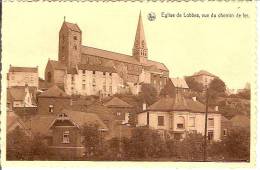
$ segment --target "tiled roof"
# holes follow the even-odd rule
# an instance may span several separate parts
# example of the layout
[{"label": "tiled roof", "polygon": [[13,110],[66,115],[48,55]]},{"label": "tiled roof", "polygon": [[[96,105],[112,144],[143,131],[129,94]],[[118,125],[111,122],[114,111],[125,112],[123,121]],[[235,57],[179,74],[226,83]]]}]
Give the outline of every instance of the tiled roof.
[{"label": "tiled roof", "polygon": [[18,126],[24,130],[26,130],[26,127],[24,123],[20,118],[21,117],[17,116],[14,112],[7,112],[7,123],[6,128],[7,126],[7,132],[9,132],[13,130],[16,126]]},{"label": "tiled roof", "polygon": [[70,23],[68,22],[64,22],[64,23],[70,30],[78,32],[82,32],[81,31],[77,24]]},{"label": "tiled roof", "polygon": [[[204,113],[206,108],[204,104],[200,103],[199,101],[195,101],[192,99],[186,98],[181,95],[176,95],[176,97],[175,98],[171,97],[164,97],[160,99],[156,102],[150,106],[149,105],[148,110],[155,111],[188,111],[200,113]],[[211,112],[215,112],[213,109],[209,108],[208,107],[208,111]]]},{"label": "tiled roof", "polygon": [[103,105],[101,104],[103,103],[97,102],[96,102],[92,104],[88,106],[87,105],[86,112],[92,113],[96,113],[103,121],[106,120],[110,120],[110,121],[114,119],[112,110],[107,107]]},{"label": "tiled roof", "polygon": [[43,92],[38,96],[41,97],[56,97],[65,98],[69,98],[70,96],[68,95],[57,86],[55,85],[53,86],[47,90]]},{"label": "tiled roof", "polygon": [[62,113],[65,113],[69,118],[71,120],[76,124],[81,127],[85,124],[97,124],[99,128],[99,129],[108,130],[107,126],[103,123],[103,122],[96,114],[87,112],[74,111],[70,110],[64,110],[66,109],[62,110]]},{"label": "tiled roof", "polygon": [[108,107],[112,107],[127,108],[132,108],[132,106],[126,102],[122,100],[117,97],[113,97],[112,99],[105,103],[103,104]]},{"label": "tiled roof", "polygon": [[78,67],[79,70],[87,70],[94,71],[109,72],[114,73],[117,71],[112,67],[107,67],[99,65],[95,65],[83,64],[79,64]]},{"label": "tiled roof", "polygon": [[32,72],[37,73],[38,71],[38,67],[16,67],[10,66],[9,71],[10,72]]},{"label": "tiled roof", "polygon": [[200,71],[193,74],[193,76],[207,75],[208,76],[216,77],[214,74],[210,73],[209,72],[204,70],[200,70]]},{"label": "tiled roof", "polygon": [[168,71],[168,70],[165,65],[159,62],[153,61],[148,59],[146,64],[142,64],[136,60],[133,56],[128,55],[114,52],[109,51],[96,48],[86,46],[82,46],[81,51],[82,49],[82,54],[90,55],[95,56],[96,56],[108,59],[113,60],[124,62],[137,65],[150,66],[154,65],[159,69],[163,70]]},{"label": "tiled roof", "polygon": [[52,60],[47,61],[51,64],[54,69],[61,70],[66,70],[66,66],[60,62],[58,61]]},{"label": "tiled roof", "polygon": [[[25,94],[25,86],[14,86],[7,89],[7,100],[11,100],[22,101],[25,99],[26,92]],[[34,87],[28,87],[29,89],[29,93],[31,93],[33,97],[33,100],[34,100],[34,97],[36,96],[34,96],[36,92],[36,88]],[[34,101],[32,101],[32,102],[36,102]]]},{"label": "tiled roof", "polygon": [[189,88],[185,80],[181,78],[170,78],[170,80],[176,88]]}]

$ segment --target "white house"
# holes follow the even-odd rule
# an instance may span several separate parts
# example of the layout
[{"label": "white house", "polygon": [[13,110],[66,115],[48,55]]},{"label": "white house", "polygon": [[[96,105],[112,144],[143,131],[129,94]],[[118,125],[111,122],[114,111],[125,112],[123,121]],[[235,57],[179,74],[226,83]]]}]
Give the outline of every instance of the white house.
[{"label": "white house", "polygon": [[[185,137],[186,133],[200,133],[204,136],[205,122],[205,105],[196,100],[196,98],[184,98],[181,94],[176,94],[176,98],[168,97],[161,98],[161,99],[142,111],[142,112],[138,114],[138,126],[149,126],[150,128],[165,132],[175,139],[180,139]],[[215,110],[208,108],[208,126],[207,131],[208,131],[207,135],[209,140],[220,140],[221,134],[221,114],[218,113],[217,106]]]}]

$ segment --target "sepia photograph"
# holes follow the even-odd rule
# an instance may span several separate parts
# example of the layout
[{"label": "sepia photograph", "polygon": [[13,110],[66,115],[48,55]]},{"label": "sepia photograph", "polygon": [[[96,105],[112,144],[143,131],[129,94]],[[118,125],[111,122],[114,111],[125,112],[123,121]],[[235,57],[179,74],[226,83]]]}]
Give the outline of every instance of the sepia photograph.
[{"label": "sepia photograph", "polygon": [[254,2],[224,3],[217,2],[207,3],[119,3],[86,2],[82,3],[49,3],[3,2],[2,18],[2,43],[1,142],[1,159],[10,164],[17,161],[29,162],[34,161],[103,161],[154,162],[184,162],[255,163],[255,131],[256,118],[255,105],[256,33],[255,6]]}]

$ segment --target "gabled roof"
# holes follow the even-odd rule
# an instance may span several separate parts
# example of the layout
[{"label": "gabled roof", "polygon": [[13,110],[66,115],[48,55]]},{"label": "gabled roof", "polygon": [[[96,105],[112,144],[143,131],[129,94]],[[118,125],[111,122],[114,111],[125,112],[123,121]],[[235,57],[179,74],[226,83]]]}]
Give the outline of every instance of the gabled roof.
[{"label": "gabled roof", "polygon": [[64,110],[66,109],[62,110],[62,113],[65,113],[72,122],[81,127],[85,124],[94,124],[98,125],[99,129],[108,130],[107,126],[103,123],[103,122],[96,114],[87,112],[74,111],[70,110]]},{"label": "gabled roof", "polygon": [[13,112],[7,112],[7,133],[12,131],[13,130],[17,127],[21,128],[23,130],[27,133],[25,124],[24,123],[20,118],[20,117]]},{"label": "gabled roof", "polygon": [[99,65],[82,64],[79,64],[78,67],[79,70],[85,70],[96,71],[107,72],[114,73],[117,71],[112,67],[107,67]]},{"label": "gabled roof", "polygon": [[170,80],[176,88],[184,88],[188,89],[189,88],[185,80],[181,78],[170,78]]},{"label": "gabled roof", "polygon": [[162,63],[150,60],[147,60],[147,62],[142,64],[136,60],[133,56],[128,55],[114,52],[109,51],[96,48],[92,47],[84,46],[83,45],[81,49],[82,53],[82,54],[94,56],[96,56],[108,59],[113,60],[124,62],[137,65],[142,65],[148,67],[153,65],[157,67],[157,68],[161,70],[168,71],[167,67]]},{"label": "gabled roof", "polygon": [[59,70],[66,70],[66,66],[60,62],[58,61],[53,60],[49,60],[48,63],[50,63],[50,64],[54,69]]},{"label": "gabled roof", "polygon": [[73,23],[71,23],[64,21],[64,23],[63,24],[69,28],[71,30],[77,32],[81,32],[81,31],[78,25]]},{"label": "gabled roof", "polygon": [[31,72],[38,73],[38,67],[16,67],[10,66],[9,71],[10,72]]},{"label": "gabled roof", "polygon": [[106,106],[110,108],[114,107],[121,108],[132,108],[132,106],[126,102],[122,100],[117,97],[113,97],[112,99],[105,103],[103,104]]},{"label": "gabled roof", "polygon": [[201,70],[197,72],[192,75],[192,76],[196,76],[205,75],[213,77],[218,77],[214,75],[215,74],[209,73],[210,72],[203,70]]},{"label": "gabled roof", "polygon": [[[179,94],[176,94],[176,97],[163,97],[156,102],[150,106],[149,106],[147,110],[154,111],[167,111],[165,112],[172,111],[188,111],[198,113],[205,113],[206,107],[205,105],[196,100],[196,101],[192,99],[186,98]],[[215,112],[212,108],[208,108],[208,111],[211,112]]]},{"label": "gabled roof", "polygon": [[52,97],[65,98],[69,98],[70,96],[68,95],[57,86],[55,85],[53,86],[47,90],[43,92],[38,96],[41,97]]}]

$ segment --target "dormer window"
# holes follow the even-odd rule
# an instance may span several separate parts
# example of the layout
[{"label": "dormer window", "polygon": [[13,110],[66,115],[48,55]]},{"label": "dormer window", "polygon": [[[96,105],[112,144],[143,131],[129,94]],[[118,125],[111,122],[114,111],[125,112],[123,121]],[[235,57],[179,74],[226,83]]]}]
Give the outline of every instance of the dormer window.
[{"label": "dormer window", "polygon": [[49,105],[49,113],[53,113],[54,110],[54,106],[53,105]]}]

